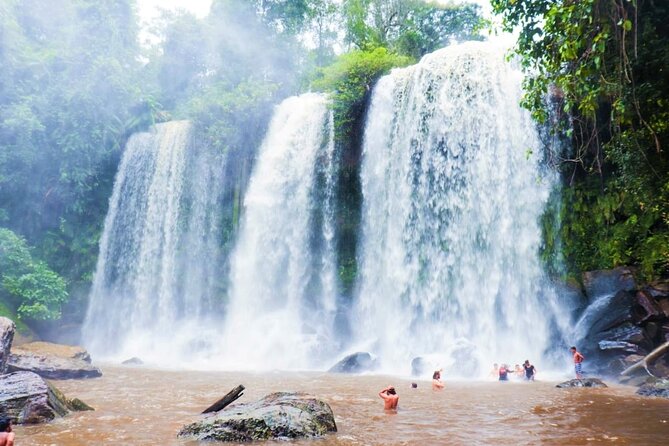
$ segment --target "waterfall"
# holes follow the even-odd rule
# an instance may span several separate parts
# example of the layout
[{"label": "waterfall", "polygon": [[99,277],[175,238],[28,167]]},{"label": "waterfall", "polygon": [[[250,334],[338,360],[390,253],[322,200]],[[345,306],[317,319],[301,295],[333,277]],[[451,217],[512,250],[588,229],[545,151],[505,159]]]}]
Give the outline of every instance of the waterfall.
[{"label": "waterfall", "polygon": [[216,318],[212,310],[221,307],[218,286],[220,271],[219,233],[221,211],[219,185],[222,181],[222,162],[218,155],[193,143],[190,122],[180,121],[156,125],[151,131],[134,135],[129,139],[117,174],[100,244],[100,250],[82,337],[87,346],[98,355],[120,357],[138,356],[163,363],[186,355],[201,338],[207,320]]},{"label": "waterfall", "polygon": [[352,317],[357,349],[366,349],[378,355],[385,370],[406,373],[413,358],[424,357],[451,373],[476,377],[496,362],[540,361],[550,341],[555,294],[544,277],[539,255],[542,240],[539,221],[555,178],[542,168],[540,144],[530,115],[519,107],[522,75],[504,60],[505,50],[487,42],[472,42],[452,46],[427,55],[415,66],[395,70],[380,80],[374,90],[365,133],[361,174],[363,193],[363,214],[358,291]]},{"label": "waterfall", "polygon": [[287,99],[278,106],[260,150],[244,201],[245,210],[237,243],[231,261],[231,289],[222,342],[222,353],[226,367],[261,369],[273,368],[292,369],[316,366],[337,348],[333,327],[336,301],[336,275],[334,241],[334,194],[336,173],[332,115],[322,95],[309,93]]}]

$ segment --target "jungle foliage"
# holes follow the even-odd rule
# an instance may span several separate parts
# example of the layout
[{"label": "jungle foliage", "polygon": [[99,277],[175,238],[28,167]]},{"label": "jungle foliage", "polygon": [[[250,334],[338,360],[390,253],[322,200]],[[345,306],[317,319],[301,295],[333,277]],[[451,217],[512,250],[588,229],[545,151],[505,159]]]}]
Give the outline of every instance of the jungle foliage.
[{"label": "jungle foliage", "polygon": [[560,202],[554,207],[556,227],[548,227],[548,249],[559,247],[562,253],[549,252],[547,257],[557,258],[561,253],[570,272],[630,265],[639,266],[642,277],[650,279],[669,274],[669,103],[669,27],[669,3],[650,0],[527,0],[491,0],[493,7],[503,18],[507,29],[520,28],[520,35],[515,52],[528,73],[524,104],[540,122],[546,123],[567,142],[568,150],[555,149],[551,155],[561,168],[565,180]]}]

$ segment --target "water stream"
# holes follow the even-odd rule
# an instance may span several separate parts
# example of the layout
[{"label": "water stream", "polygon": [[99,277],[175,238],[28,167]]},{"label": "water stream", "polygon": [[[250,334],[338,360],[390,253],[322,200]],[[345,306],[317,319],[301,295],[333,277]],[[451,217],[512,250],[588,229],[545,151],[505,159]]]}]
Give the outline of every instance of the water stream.
[{"label": "water stream", "polygon": [[447,47],[424,57],[418,65],[396,70],[379,81],[374,91],[366,129],[362,169],[364,203],[359,292],[352,325],[357,333],[355,349],[371,351],[379,356],[384,370],[407,373],[412,359],[418,357],[462,376],[475,376],[495,362],[545,359],[552,333],[550,328],[556,296],[543,274],[539,253],[542,241],[539,221],[555,178],[543,168],[539,141],[530,115],[519,107],[522,74],[505,61],[505,49],[488,42],[471,42]]},{"label": "water stream", "polygon": [[192,345],[216,317],[218,282],[220,278],[220,191],[216,186],[222,182],[223,162],[220,156],[195,143],[189,121],[177,121],[157,125],[150,131],[133,135],[128,142],[116,178],[102,237],[86,321],[83,330],[83,339],[93,354],[123,358],[140,355],[146,360],[164,361],[192,350]]}]

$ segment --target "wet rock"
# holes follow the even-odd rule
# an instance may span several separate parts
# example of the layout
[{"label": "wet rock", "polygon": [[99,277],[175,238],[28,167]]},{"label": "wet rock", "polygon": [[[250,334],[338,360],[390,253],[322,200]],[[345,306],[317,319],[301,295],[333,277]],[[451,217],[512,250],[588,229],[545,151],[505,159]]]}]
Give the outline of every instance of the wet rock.
[{"label": "wet rock", "polygon": [[669,398],[669,380],[658,380],[657,382],[645,384],[638,389],[636,393],[643,396],[651,396],[658,397]]},{"label": "wet rock", "polygon": [[40,355],[54,356],[69,359],[78,359],[91,364],[91,358],[89,353],[82,347],[38,341],[39,342],[31,342],[23,344],[19,347],[17,347],[13,350],[20,350],[21,353],[25,352]]},{"label": "wet rock", "polygon": [[[663,280],[659,281],[653,282],[647,285],[646,290],[655,298],[669,298],[669,280]],[[666,315],[669,317],[669,314]]]},{"label": "wet rock", "polygon": [[16,372],[0,376],[0,405],[4,414],[12,419],[16,424],[31,424],[47,422],[55,418],[64,416],[71,411],[80,410],[94,410],[79,400],[68,400],[60,391],[33,372]]},{"label": "wet rock", "polygon": [[653,348],[653,344],[647,336],[645,330],[640,327],[628,322],[627,322],[599,334],[593,334],[593,339],[598,340],[599,350],[619,350],[630,353],[645,355]]},{"label": "wet rock", "polygon": [[333,413],[328,404],[309,395],[302,393],[290,393],[280,392],[268,395],[257,402],[230,406],[224,410],[197,422],[187,425],[181,429],[178,436],[191,438],[200,441],[244,442],[248,441],[276,439],[287,439],[322,436],[329,432],[337,432]]},{"label": "wet rock", "polygon": [[0,317],[0,374],[3,374],[7,372],[7,365],[12,344],[15,332],[15,323],[6,317]]},{"label": "wet rock", "polygon": [[638,387],[648,383],[654,381],[654,378],[649,376],[644,369],[643,373],[640,373],[629,376],[622,376],[618,378],[619,383],[631,386]]},{"label": "wet rock", "polygon": [[658,305],[660,308],[665,318],[669,318],[669,298],[663,298],[665,299],[661,299],[657,300]]},{"label": "wet rock", "polygon": [[633,270],[628,267],[619,267],[611,270],[605,270],[591,271],[583,273],[583,284],[586,294],[591,300],[600,296],[605,295],[615,294],[620,291],[631,291],[636,289],[636,285],[633,274]]},{"label": "wet rock", "polygon": [[562,388],[574,388],[578,387],[599,388],[604,388],[608,387],[602,380],[595,378],[586,378],[582,379],[573,379],[559,384],[555,387]]},{"label": "wet rock", "polygon": [[638,291],[635,296],[636,300],[635,304],[633,305],[632,312],[633,319],[635,323],[641,323],[652,319],[656,319],[662,314],[662,310],[651,294],[644,291]]},{"label": "wet rock", "polygon": [[[620,291],[614,295],[601,297],[590,305],[585,311],[576,325],[574,330],[576,345],[580,347],[586,358],[593,364],[603,363],[605,358],[602,358],[603,351],[599,349],[599,341],[621,341],[630,342],[629,338],[639,333],[629,328],[634,326],[631,322],[631,311],[634,300],[634,295],[626,291]],[[631,332],[626,334],[626,330]]]},{"label": "wet rock", "polygon": [[136,357],[132,357],[132,358],[126,360],[121,363],[124,365],[142,365],[144,364],[142,360],[140,358]]},{"label": "wet rock", "polygon": [[371,354],[367,352],[358,352],[347,356],[338,362],[328,371],[332,373],[360,373],[374,369],[376,361],[373,359]]},{"label": "wet rock", "polygon": [[28,371],[33,372],[47,379],[72,379],[91,378],[98,377],[102,375],[99,369],[80,359],[66,358],[50,355],[33,353],[19,349],[14,349],[10,355],[9,362],[9,371],[13,372],[20,371]]},{"label": "wet rock", "polygon": [[662,341],[667,342],[669,341],[669,323],[666,323],[661,326],[661,333]]},{"label": "wet rock", "polygon": [[630,353],[638,354],[642,352],[638,345],[633,344],[628,342],[620,341],[600,341],[598,344],[600,350],[604,351],[611,350],[619,352]]},{"label": "wet rock", "polygon": [[417,357],[412,360],[411,364],[412,376],[421,376],[425,375],[429,372],[430,368],[430,364],[425,358],[421,357]]}]

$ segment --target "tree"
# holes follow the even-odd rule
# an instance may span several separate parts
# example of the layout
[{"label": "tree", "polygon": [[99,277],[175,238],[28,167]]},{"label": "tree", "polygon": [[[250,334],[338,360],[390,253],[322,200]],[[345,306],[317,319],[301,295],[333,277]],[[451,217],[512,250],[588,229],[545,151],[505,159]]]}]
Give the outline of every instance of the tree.
[{"label": "tree", "polygon": [[669,92],[669,36],[666,25],[669,20],[669,6],[666,2],[617,0],[531,0],[520,2],[509,0],[492,0],[493,8],[503,16],[506,29],[521,28],[516,52],[530,76],[525,81],[526,95],[523,103],[540,122],[552,122],[556,131],[563,131],[573,149],[565,154],[556,149],[552,155],[561,162],[569,185],[560,208],[562,227],[558,232],[564,239],[565,255],[573,268],[584,269],[602,268],[625,264],[637,264],[647,278],[669,273],[669,158],[665,149],[669,143],[669,102],[665,100]]},{"label": "tree", "polygon": [[10,307],[14,309],[20,319],[42,320],[59,318],[61,314],[61,307],[68,299],[65,280],[42,262],[37,262],[33,260],[26,242],[8,229],[0,228],[0,298],[8,303]]}]

